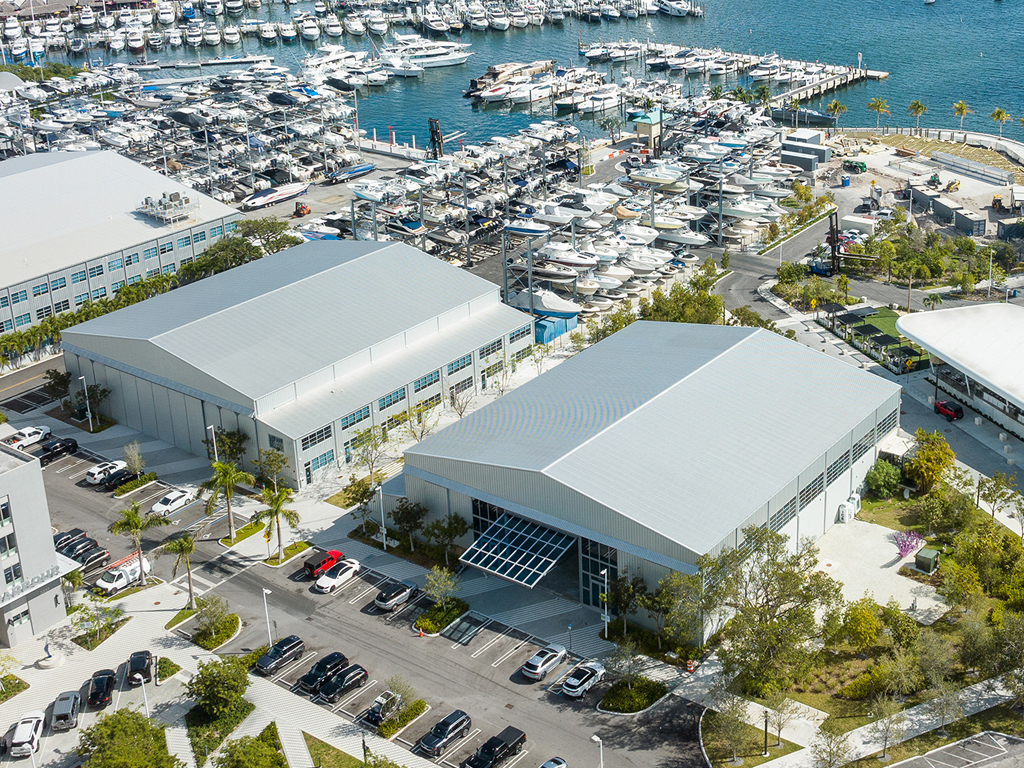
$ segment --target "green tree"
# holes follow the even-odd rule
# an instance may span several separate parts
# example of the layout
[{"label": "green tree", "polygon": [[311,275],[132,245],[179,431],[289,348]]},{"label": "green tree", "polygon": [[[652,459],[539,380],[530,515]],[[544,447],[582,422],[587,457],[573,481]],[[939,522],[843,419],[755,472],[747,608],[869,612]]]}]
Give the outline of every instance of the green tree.
[{"label": "green tree", "polygon": [[794,128],[798,128],[798,122],[800,106],[800,99],[795,97],[789,101],[788,108],[793,112],[793,124]]},{"label": "green tree", "polygon": [[366,467],[372,484],[376,484],[378,480],[378,471],[391,447],[391,440],[387,431],[377,426],[372,426],[366,429],[358,430],[353,437],[353,457],[356,464]]},{"label": "green tree", "polygon": [[921,673],[929,687],[936,688],[951,677],[956,663],[957,657],[953,643],[946,636],[931,632],[921,634],[918,639],[915,648],[917,658]]},{"label": "green tree", "polygon": [[456,513],[449,513],[446,517],[430,522],[424,529],[424,535],[428,540],[436,542],[444,551],[446,565],[449,565],[449,553],[454,542],[467,534],[470,530],[468,522]]},{"label": "green tree", "polygon": [[717,713],[714,724],[712,738],[732,753],[732,764],[738,764],[738,752],[747,749],[751,744],[751,734],[747,721],[747,714],[748,702],[744,699],[729,692],[722,686],[718,686],[712,693],[712,707]]},{"label": "green tree", "polygon": [[648,616],[655,622],[655,635],[657,639],[658,649],[661,650],[666,620],[676,605],[676,596],[671,580],[668,575],[660,580],[658,586],[652,591],[645,591],[639,598],[639,608],[646,611]]},{"label": "green tree", "polygon": [[778,327],[775,321],[765,318],[756,311],[747,306],[743,306],[730,311],[731,317],[729,321],[729,325],[737,325],[747,327],[756,327],[763,328],[772,332],[790,339],[795,340],[796,336],[795,331],[788,329],[784,331]]},{"label": "green tree", "polygon": [[823,634],[814,614],[820,610],[823,616],[836,612],[841,602],[840,587],[832,578],[820,571],[817,564],[817,549],[810,540],[802,541],[791,549],[787,536],[754,526],[743,529],[745,558],[729,579],[730,588],[722,603],[735,614],[723,632],[727,642],[718,653],[724,670],[729,676],[738,675],[740,684],[749,692],[763,696],[785,687],[794,674],[807,670],[811,661],[810,641]]},{"label": "green tree", "polygon": [[210,458],[216,457],[217,461],[236,465],[240,463],[246,452],[246,445],[250,439],[248,434],[240,430],[227,431],[220,427],[214,429],[216,444],[216,452],[214,452],[214,442],[208,438],[202,441],[206,447]]},{"label": "green tree", "polygon": [[795,262],[783,262],[777,269],[777,278],[779,282],[784,285],[795,285],[806,277],[808,268],[806,264]]},{"label": "green tree", "polygon": [[996,470],[990,479],[980,475],[978,482],[978,499],[989,504],[993,520],[996,513],[1002,511],[1004,507],[1011,505],[1017,495],[1016,486],[1016,473],[1008,475]]},{"label": "green tree", "polygon": [[609,594],[606,598],[612,609],[623,618],[623,638],[627,636],[627,618],[634,614],[639,606],[642,596],[646,594],[646,585],[642,576],[638,574],[630,575],[628,568],[623,568],[616,579],[611,581],[609,585]]},{"label": "green tree", "polygon": [[856,649],[862,652],[875,643],[882,628],[882,623],[879,619],[879,606],[867,593],[863,598],[847,605],[843,626],[843,634]]},{"label": "green tree", "polygon": [[944,738],[949,735],[945,728],[947,724],[955,722],[963,717],[962,692],[954,683],[944,682],[934,689],[932,696],[927,703],[927,707],[931,715],[940,719],[940,728],[937,733]]},{"label": "green tree", "polygon": [[922,302],[928,309],[933,310],[944,301],[941,294],[937,293],[933,293],[926,296],[922,301]]},{"label": "green tree", "polygon": [[880,130],[880,119],[882,114],[891,115],[886,101],[879,98],[873,98],[868,101],[867,109],[876,113],[876,131]]},{"label": "green tree", "polygon": [[276,528],[278,547],[278,562],[283,562],[283,527],[286,523],[290,529],[296,530],[301,520],[300,515],[294,509],[288,509],[283,506],[291,501],[292,492],[290,488],[283,487],[275,491],[268,487],[264,487],[261,492],[261,497],[265,508],[256,513],[255,519],[260,522],[267,522],[266,538],[272,536]]},{"label": "green tree", "polygon": [[246,668],[238,658],[230,657],[221,659],[206,661],[199,661],[197,673],[191,677],[185,686],[188,696],[197,701],[197,707],[210,718],[218,718],[232,711],[238,706],[251,682]]},{"label": "green tree", "polygon": [[836,717],[830,716],[822,723],[816,736],[812,742],[811,751],[815,768],[839,768],[849,762],[853,755],[853,748],[849,740],[849,733],[843,730],[843,726]]},{"label": "green tree", "polygon": [[881,740],[883,744],[882,753],[880,759],[884,760],[888,758],[888,749],[889,745],[900,742],[907,730],[907,719],[901,704],[893,698],[884,696],[877,699],[873,705],[874,720],[868,725],[868,732],[876,741]]},{"label": "green tree", "polygon": [[253,463],[259,471],[262,478],[266,481],[270,481],[275,492],[278,490],[278,480],[279,476],[289,465],[289,458],[282,452],[274,448],[260,449],[257,458]]},{"label": "green tree", "polygon": [[172,577],[176,577],[179,568],[183,566],[186,572],[189,594],[188,606],[191,610],[196,611],[196,604],[195,593],[192,576],[190,559],[196,550],[195,540],[186,533],[178,537],[168,540],[163,547],[164,552],[174,556],[175,560],[172,569]]},{"label": "green tree", "polygon": [[891,241],[885,240],[879,246],[877,261],[879,268],[885,270],[887,274],[887,282],[891,282],[893,269],[896,264],[896,260],[897,254],[895,246]]},{"label": "green tree", "polygon": [[913,647],[920,633],[919,625],[912,617],[903,612],[895,598],[892,598],[882,610],[882,621],[888,630],[892,638],[895,647],[906,650]]},{"label": "green tree", "polygon": [[448,568],[442,568],[438,566],[434,566],[427,572],[424,593],[436,603],[440,604],[442,611],[446,610],[449,602],[459,590],[459,583],[456,574]]},{"label": "green tree", "polygon": [[900,470],[892,464],[880,458],[868,471],[865,476],[865,482],[869,490],[877,499],[890,499],[898,492],[901,479]]},{"label": "green tree", "polygon": [[698,324],[717,324],[723,315],[723,302],[721,297],[710,293],[712,282],[704,275],[694,275],[688,284],[674,283],[667,294],[660,288],[656,289],[650,298],[641,298],[639,305],[638,319],[668,322],[680,322]]},{"label": "green tree", "polygon": [[146,572],[142,565],[143,561],[142,548],[142,537],[144,532],[152,528],[170,525],[171,520],[159,515],[149,514],[143,515],[138,502],[132,501],[129,507],[119,512],[119,517],[107,527],[111,534],[127,536],[131,541],[135,549],[139,564],[139,584],[144,586],[146,578]]},{"label": "green tree", "polygon": [[636,642],[630,638],[625,638],[617,644],[605,659],[604,664],[610,676],[615,680],[625,682],[628,688],[632,689],[633,685],[641,679],[644,665],[644,660],[639,652],[639,648]]},{"label": "green tree", "polygon": [[235,236],[254,242],[264,255],[269,255],[294,246],[302,244],[303,240],[291,232],[288,222],[278,220],[271,216],[257,219],[241,220],[236,222]]},{"label": "green tree", "polygon": [[724,90],[722,86],[718,84],[711,86],[707,95],[713,100],[718,100],[722,98],[724,93]]},{"label": "green tree", "polygon": [[836,287],[839,292],[843,294],[844,300],[848,302],[850,283],[849,278],[843,274],[839,274],[836,279]]},{"label": "green tree", "polygon": [[826,114],[835,120],[837,127],[839,119],[847,113],[847,107],[834,98],[826,107]]},{"label": "green tree", "polygon": [[69,392],[72,380],[72,374],[68,372],[54,369],[48,369],[45,373],[46,383],[42,386],[46,392],[57,399],[63,405],[65,400],[69,398]]},{"label": "green tree", "polygon": [[961,100],[953,104],[953,114],[960,119],[960,130],[963,131],[963,122],[966,115],[974,113],[969,108],[966,102]]},{"label": "green tree", "polygon": [[402,423],[402,432],[404,436],[415,442],[420,442],[434,432],[440,420],[440,411],[436,404],[431,404],[425,400],[410,407],[408,413],[404,415]]},{"label": "green tree", "polygon": [[211,639],[221,634],[231,620],[231,615],[227,600],[217,594],[207,594],[203,599],[197,601],[197,608],[195,616],[197,628],[194,638]]},{"label": "green tree", "polygon": [[999,124],[999,136],[1001,139],[1004,124],[1013,118],[1006,111],[1001,108],[996,108],[989,117],[991,119]]},{"label": "green tree", "polygon": [[962,626],[958,647],[958,657],[965,670],[974,670],[987,677],[993,675],[997,666],[1000,650],[997,645],[995,633],[992,627],[979,621],[967,621]]},{"label": "green tree", "polygon": [[918,485],[921,490],[926,492],[930,490],[944,477],[955,462],[955,455],[942,434],[937,431],[929,433],[918,427],[915,433],[917,449],[910,461],[905,465],[905,470],[909,478]]},{"label": "green tree", "polygon": [[897,647],[892,650],[885,660],[884,665],[885,673],[881,681],[881,688],[888,693],[895,695],[906,696],[919,690],[921,686],[919,669],[916,659],[910,651],[903,648]]},{"label": "green tree", "polygon": [[287,763],[282,753],[277,750],[274,746],[261,738],[250,736],[244,736],[238,739],[229,741],[222,747],[218,756],[214,761],[215,768],[287,768]]},{"label": "green tree", "polygon": [[240,470],[232,463],[225,461],[214,461],[212,464],[213,474],[211,478],[200,485],[201,492],[209,492],[209,497],[206,507],[207,514],[211,514],[222,496],[224,498],[229,526],[229,540],[234,542],[236,535],[236,529],[232,506],[232,502],[236,485],[241,484],[253,485],[256,479],[250,473]]},{"label": "green tree", "polygon": [[951,604],[956,606],[971,604],[983,594],[982,584],[976,567],[971,564],[962,564],[953,559],[947,558],[941,563],[942,584],[939,590]]},{"label": "green tree", "polygon": [[145,461],[138,441],[134,440],[125,445],[123,451],[123,457],[127,470],[141,476],[145,467]]},{"label": "green tree", "polygon": [[768,721],[776,735],[776,747],[782,747],[782,731],[801,712],[796,702],[786,696],[785,692],[778,691],[767,698],[765,703],[768,710]]},{"label": "green tree", "polygon": [[911,101],[910,105],[908,107],[908,111],[912,117],[916,118],[916,124],[915,128],[919,133],[919,127],[920,117],[927,112],[927,107],[920,101],[915,99]]},{"label": "green tree", "polygon": [[401,497],[392,511],[391,516],[396,528],[409,539],[410,550],[414,552],[414,535],[423,528],[424,522],[430,511],[427,507],[417,502],[411,502],[405,497]]},{"label": "green tree", "polygon": [[84,582],[84,578],[80,569],[76,569],[69,572],[62,577],[62,581],[65,593],[65,602],[70,604],[72,595],[80,588]]},{"label": "green tree", "polygon": [[139,711],[129,708],[121,708],[112,712],[100,714],[94,724],[80,729],[77,750],[78,755],[85,759],[90,768],[184,768],[182,761],[168,753],[164,731],[166,726],[155,722]]},{"label": "green tree", "polygon": [[762,83],[754,89],[753,95],[755,100],[763,107],[767,107],[771,104],[772,95],[771,90],[768,85]]}]

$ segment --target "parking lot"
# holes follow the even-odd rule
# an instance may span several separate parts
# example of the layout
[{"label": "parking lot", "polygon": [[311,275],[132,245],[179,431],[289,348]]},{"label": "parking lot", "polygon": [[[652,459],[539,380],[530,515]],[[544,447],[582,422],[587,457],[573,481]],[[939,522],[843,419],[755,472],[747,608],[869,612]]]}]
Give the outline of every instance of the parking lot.
[{"label": "parking lot", "polygon": [[267,643],[268,625],[259,600],[262,588],[269,588],[268,610],[274,638],[297,634],[306,642],[304,655],[276,672],[270,679],[292,695],[302,695],[297,686],[298,680],[326,655],[338,650],[368,671],[365,685],[346,691],[335,704],[317,700],[319,705],[350,721],[360,722],[375,698],[387,689],[387,679],[399,674],[429,706],[428,711],[399,734],[396,740],[410,749],[436,722],[457,708],[466,711],[473,720],[470,732],[458,740],[433,762],[455,768],[492,736],[511,724],[527,733],[526,747],[505,766],[536,766],[557,755],[576,762],[597,757],[597,745],[590,740],[593,733],[605,740],[606,765],[655,765],[685,755],[699,759],[699,749],[667,714],[690,705],[674,696],[649,714],[627,720],[597,712],[595,706],[609,683],[600,683],[581,702],[562,695],[560,682],[579,659],[569,658],[555,666],[542,682],[533,682],[520,675],[519,668],[542,646],[532,637],[482,616],[468,614],[438,637],[421,637],[411,624],[430,603],[424,596],[388,614],[375,607],[374,598],[387,581],[378,573],[365,571],[327,596],[313,591],[313,582],[303,575],[300,559],[280,570],[251,569],[217,589],[247,623],[239,637],[224,650],[239,652]]}]

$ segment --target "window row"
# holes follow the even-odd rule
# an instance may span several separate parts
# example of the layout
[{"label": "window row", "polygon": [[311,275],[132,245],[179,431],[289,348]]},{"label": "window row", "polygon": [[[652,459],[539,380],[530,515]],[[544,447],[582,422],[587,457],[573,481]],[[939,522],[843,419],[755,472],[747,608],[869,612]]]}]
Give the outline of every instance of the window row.
[{"label": "window row", "polygon": [[305,436],[301,440],[301,448],[304,451],[332,437],[332,426],[329,424]]},{"label": "window row", "polygon": [[479,349],[479,358],[482,360],[499,351],[503,348],[503,338],[499,338]]},{"label": "window row", "polygon": [[824,472],[815,477],[807,486],[800,490],[800,508],[801,512],[805,508],[824,491]]},{"label": "window row", "polygon": [[406,396],[406,391],[405,386],[379,399],[378,404],[378,409],[383,410],[397,403],[405,400]]},{"label": "window row", "polygon": [[509,336],[509,343],[511,344],[529,336],[530,335],[531,327],[527,325],[513,332]]},{"label": "window row", "polygon": [[22,568],[20,563],[16,563],[4,569],[4,573],[5,583],[9,585],[21,580],[22,576]]},{"label": "window row", "polygon": [[793,497],[790,501],[786,503],[783,507],[772,514],[769,520],[768,526],[772,531],[777,532],[781,530],[786,524],[796,516],[797,512],[797,498]]},{"label": "window row", "polygon": [[846,451],[827,468],[826,475],[826,485],[829,486],[839,478],[850,466],[850,452]]},{"label": "window row", "polygon": [[874,430],[872,427],[864,436],[855,443],[852,449],[852,460],[856,461],[866,454],[874,443]]},{"label": "window row", "polygon": [[878,427],[878,435],[884,435],[896,427],[898,422],[898,407],[885,417],[880,423]]},{"label": "window row", "polygon": [[370,406],[364,406],[364,407],[352,413],[345,416],[341,419],[341,428],[344,430],[370,417]]},{"label": "window row", "polygon": [[438,382],[440,378],[440,374],[439,371],[434,371],[418,379],[413,382],[413,388],[414,392],[419,392],[428,387]]},{"label": "window row", "polygon": [[17,553],[17,544],[14,533],[12,533],[5,536],[0,536],[0,557],[6,557]]},{"label": "window row", "polygon": [[449,376],[456,372],[464,369],[472,365],[472,355],[470,354],[448,364],[447,367],[447,372]]}]

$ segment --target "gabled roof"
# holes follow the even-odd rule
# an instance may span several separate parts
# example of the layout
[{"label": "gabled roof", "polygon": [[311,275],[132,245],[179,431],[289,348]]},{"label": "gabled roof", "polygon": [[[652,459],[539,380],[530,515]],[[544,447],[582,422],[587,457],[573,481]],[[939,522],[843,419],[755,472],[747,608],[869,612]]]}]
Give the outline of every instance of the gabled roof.
[{"label": "gabled roof", "polygon": [[420,456],[515,468],[539,473],[699,553],[711,549],[821,455],[899,391],[899,386],[763,329],[668,323],[637,322],[406,451],[406,466],[415,467]]}]

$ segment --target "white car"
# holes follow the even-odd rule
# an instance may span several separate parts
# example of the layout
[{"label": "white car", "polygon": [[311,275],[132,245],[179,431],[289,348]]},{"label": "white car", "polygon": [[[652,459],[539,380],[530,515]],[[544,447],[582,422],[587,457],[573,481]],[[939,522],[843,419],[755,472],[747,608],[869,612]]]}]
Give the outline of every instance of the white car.
[{"label": "white car", "polygon": [[603,665],[595,661],[590,661],[578,665],[570,672],[562,682],[561,689],[562,693],[572,698],[582,698],[589,692],[591,688],[604,678],[606,671]]},{"label": "white car", "polygon": [[19,450],[24,450],[33,445],[37,444],[50,437],[52,430],[48,427],[28,427],[21,430],[14,434],[8,441],[11,446]]},{"label": "white car", "polygon": [[544,679],[549,672],[565,659],[567,652],[563,646],[557,645],[550,645],[540,650],[523,665],[520,670],[523,676],[531,680],[540,681]]},{"label": "white car", "polygon": [[24,715],[15,727],[10,740],[10,753],[12,757],[26,757],[38,751],[43,730],[45,715],[43,711],[32,711]]},{"label": "white car", "polygon": [[354,559],[346,559],[340,561],[333,566],[320,576],[315,585],[316,591],[327,594],[333,591],[357,575],[360,569],[360,565],[358,561]]},{"label": "white car", "polygon": [[194,492],[182,490],[174,490],[169,492],[152,507],[151,513],[162,516],[167,516],[183,508],[195,500]]},{"label": "white car", "polygon": [[114,472],[126,468],[126,463],[123,461],[111,461],[98,464],[91,468],[86,474],[86,481],[90,484],[95,485],[99,484],[108,476]]}]

